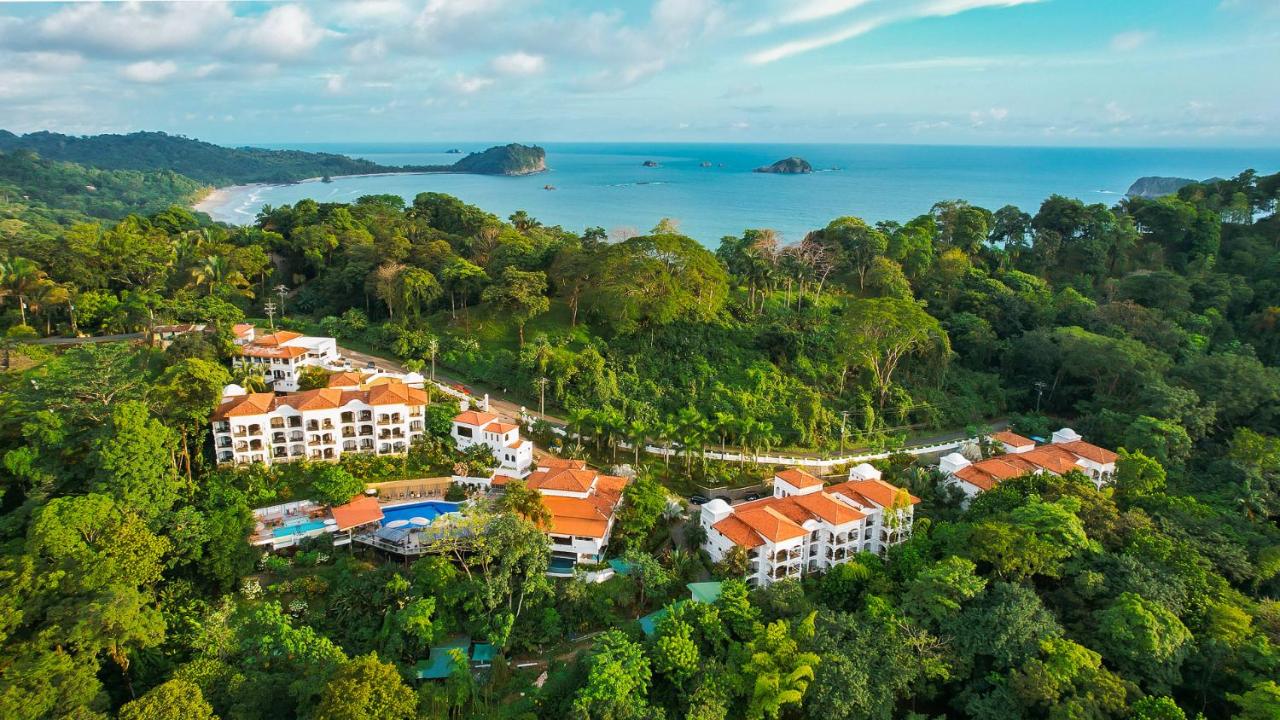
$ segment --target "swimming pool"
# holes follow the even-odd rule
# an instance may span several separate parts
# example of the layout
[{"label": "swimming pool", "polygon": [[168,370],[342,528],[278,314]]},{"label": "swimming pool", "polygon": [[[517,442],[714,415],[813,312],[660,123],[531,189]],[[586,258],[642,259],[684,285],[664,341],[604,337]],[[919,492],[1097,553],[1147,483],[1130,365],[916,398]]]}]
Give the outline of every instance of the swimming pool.
[{"label": "swimming pool", "polygon": [[294,535],[300,535],[324,528],[325,524],[322,520],[313,520],[307,522],[279,527],[272,530],[272,536],[278,538]]},{"label": "swimming pool", "polygon": [[422,517],[432,520],[445,514],[458,512],[460,505],[456,503],[437,501],[423,501],[383,507],[383,525],[398,520],[403,520],[407,521],[415,517]]}]

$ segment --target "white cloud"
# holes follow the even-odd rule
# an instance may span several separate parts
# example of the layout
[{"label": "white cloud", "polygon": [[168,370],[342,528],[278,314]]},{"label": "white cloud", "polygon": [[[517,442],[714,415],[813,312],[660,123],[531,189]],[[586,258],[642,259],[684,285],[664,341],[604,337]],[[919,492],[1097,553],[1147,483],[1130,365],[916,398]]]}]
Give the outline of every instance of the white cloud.
[{"label": "white cloud", "polygon": [[326,92],[330,94],[339,94],[343,92],[345,88],[345,75],[339,74],[330,74],[321,76],[325,81]]},{"label": "white cloud", "polygon": [[1108,122],[1115,123],[1124,123],[1132,118],[1132,114],[1127,111],[1115,101],[1109,101],[1103,108],[1105,117]]},{"label": "white cloud", "polygon": [[180,50],[202,45],[228,28],[235,18],[226,2],[174,3],[130,3],[78,3],[70,5],[40,20],[36,29],[37,37],[27,40],[95,50],[103,53],[129,56],[152,55],[162,52]]},{"label": "white cloud", "polygon": [[493,71],[501,75],[512,76],[527,76],[539,74],[546,68],[545,56],[531,54],[521,51],[499,56],[493,59],[491,66]]},{"label": "white cloud", "polygon": [[1127,52],[1135,50],[1143,46],[1154,36],[1154,32],[1136,30],[1120,33],[1115,35],[1111,38],[1110,45],[1111,49],[1118,52]]},{"label": "white cloud", "polygon": [[[928,0],[909,2],[903,0],[891,9],[853,20],[842,28],[835,31],[788,41],[748,55],[747,62],[754,64],[765,64],[844,42],[868,33],[885,25],[931,17],[945,17],[980,8],[1004,8],[1040,2],[1042,0]],[[833,2],[811,4],[817,10],[831,10],[833,14],[846,12],[858,8],[861,4]],[[841,4],[848,6],[839,10]]]},{"label": "white cloud", "polygon": [[460,93],[470,95],[478,92],[493,84],[494,80],[491,78],[480,76],[470,76],[460,72],[452,78],[449,84],[456,91]]},{"label": "white cloud", "polygon": [[128,80],[139,83],[160,83],[172,77],[177,71],[177,64],[170,60],[159,61],[145,60],[126,65],[121,70],[121,75]]},{"label": "white cloud", "polygon": [[243,32],[239,39],[239,44],[254,51],[263,56],[281,59],[297,58],[307,53],[327,37],[338,34],[317,24],[307,9],[293,4],[274,7],[264,15],[256,25]]}]

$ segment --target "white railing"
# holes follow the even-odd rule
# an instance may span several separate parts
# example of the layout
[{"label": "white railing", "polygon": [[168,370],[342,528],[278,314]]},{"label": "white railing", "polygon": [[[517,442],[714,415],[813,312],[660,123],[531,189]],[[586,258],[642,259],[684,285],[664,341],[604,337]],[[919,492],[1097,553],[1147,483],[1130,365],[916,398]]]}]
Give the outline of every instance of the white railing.
[{"label": "white railing", "polygon": [[[925,455],[953,450],[979,441],[982,436],[971,436],[948,441],[917,445],[910,445],[897,449],[871,453],[813,457],[772,454],[743,454],[739,452],[704,449],[700,454],[708,459],[735,462],[745,461],[759,464],[810,467],[828,470],[833,466],[859,463],[888,458],[895,454]],[[675,457],[683,451],[679,445],[674,443],[669,447],[646,444],[642,449],[647,454]],[[548,423],[550,430],[556,435],[567,438],[571,436],[567,428]],[[634,450],[633,446],[625,442],[618,442],[618,448],[622,450]],[[579,441],[589,440],[590,436],[575,434]]]}]

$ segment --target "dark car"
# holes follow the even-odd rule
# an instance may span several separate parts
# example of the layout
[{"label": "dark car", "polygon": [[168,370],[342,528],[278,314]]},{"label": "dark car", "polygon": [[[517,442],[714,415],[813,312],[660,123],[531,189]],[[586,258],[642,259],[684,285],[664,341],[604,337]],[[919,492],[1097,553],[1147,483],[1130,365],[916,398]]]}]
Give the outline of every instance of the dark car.
[{"label": "dark car", "polygon": [[710,501],[710,499],[704,496],[700,495],[693,495],[689,497],[689,503],[693,505],[702,505]]},{"label": "dark car", "polygon": [[744,496],[744,500],[749,502],[752,501],[759,500],[761,496],[757,493],[750,493]]}]

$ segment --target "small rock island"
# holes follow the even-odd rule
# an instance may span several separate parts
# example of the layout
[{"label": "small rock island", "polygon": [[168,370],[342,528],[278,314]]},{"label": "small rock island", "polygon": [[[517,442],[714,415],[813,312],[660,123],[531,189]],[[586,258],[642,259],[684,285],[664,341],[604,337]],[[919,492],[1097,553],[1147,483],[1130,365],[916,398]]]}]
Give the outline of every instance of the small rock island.
[{"label": "small rock island", "polygon": [[546,171],[545,150],[539,146],[528,146],[514,143],[506,145],[491,147],[481,152],[472,153],[454,163],[446,171],[451,172],[516,176],[533,174]]},{"label": "small rock island", "polygon": [[659,163],[653,160],[646,160],[641,164],[645,167],[651,168],[655,168],[660,167]]},{"label": "small rock island", "polygon": [[770,165],[756,168],[753,172],[762,173],[785,174],[807,174],[813,171],[812,167],[809,162],[802,158],[796,156],[792,156],[776,162]]}]

